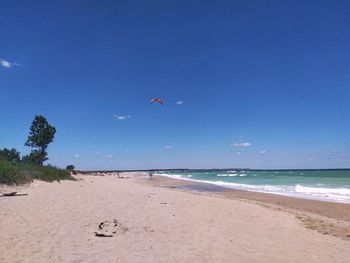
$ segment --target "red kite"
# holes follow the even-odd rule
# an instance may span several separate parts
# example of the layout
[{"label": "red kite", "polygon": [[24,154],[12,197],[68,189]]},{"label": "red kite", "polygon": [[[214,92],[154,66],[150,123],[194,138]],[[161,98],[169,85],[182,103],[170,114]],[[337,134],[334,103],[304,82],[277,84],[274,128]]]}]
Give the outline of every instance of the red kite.
[{"label": "red kite", "polygon": [[164,105],[164,101],[163,103],[162,99],[158,98],[153,98],[153,100],[152,98],[150,102],[152,103],[154,102],[158,102],[162,105]]}]

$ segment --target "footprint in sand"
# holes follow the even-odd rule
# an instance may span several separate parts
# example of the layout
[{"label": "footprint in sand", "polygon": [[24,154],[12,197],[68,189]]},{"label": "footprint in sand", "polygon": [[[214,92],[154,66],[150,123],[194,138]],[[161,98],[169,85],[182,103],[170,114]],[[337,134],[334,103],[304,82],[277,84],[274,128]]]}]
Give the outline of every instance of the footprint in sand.
[{"label": "footprint in sand", "polygon": [[150,227],[148,226],[145,226],[144,229],[146,232],[151,233],[155,231]]}]

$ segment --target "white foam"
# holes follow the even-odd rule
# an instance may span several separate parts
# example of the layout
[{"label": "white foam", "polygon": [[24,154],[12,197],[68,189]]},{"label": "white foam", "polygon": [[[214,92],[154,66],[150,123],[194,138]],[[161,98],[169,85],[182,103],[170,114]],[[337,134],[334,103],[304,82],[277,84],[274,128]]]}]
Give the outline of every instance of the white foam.
[{"label": "white foam", "polygon": [[217,174],[217,176],[222,177],[228,177],[226,176],[230,177],[234,177],[239,175],[235,173],[232,174]]},{"label": "white foam", "polygon": [[330,194],[339,194],[343,195],[348,196],[350,197],[350,189],[346,188],[330,188],[312,187],[308,187],[300,185],[296,185],[296,191],[299,192],[311,193]]},{"label": "white foam", "polygon": [[261,192],[282,195],[297,197],[302,198],[319,200],[346,203],[350,203],[350,189],[344,188],[328,188],[312,187],[308,187],[300,185],[256,185],[240,184],[220,181],[216,182],[204,181],[207,183],[213,183],[213,184],[229,188],[236,189],[251,191]]},{"label": "white foam", "polygon": [[157,173],[154,175],[164,176],[176,179],[181,179],[185,180],[186,179],[181,176],[183,175],[175,174],[169,174],[161,173]]}]

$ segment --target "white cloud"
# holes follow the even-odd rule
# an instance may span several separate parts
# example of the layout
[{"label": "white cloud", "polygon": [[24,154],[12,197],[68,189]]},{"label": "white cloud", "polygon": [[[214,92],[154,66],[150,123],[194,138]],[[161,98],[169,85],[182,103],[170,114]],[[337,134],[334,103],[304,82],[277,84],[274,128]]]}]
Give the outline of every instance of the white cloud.
[{"label": "white cloud", "polygon": [[118,120],[124,120],[132,118],[131,117],[131,115],[114,115],[112,116]]},{"label": "white cloud", "polygon": [[235,154],[240,155],[241,155],[241,152],[238,152]]},{"label": "white cloud", "polygon": [[101,154],[101,152],[100,151],[96,151],[96,154]]},{"label": "white cloud", "polygon": [[11,68],[11,67],[19,65],[19,64],[14,62],[10,62],[6,60],[2,59],[0,59],[0,65],[7,68]]},{"label": "white cloud", "polygon": [[181,105],[185,102],[181,101],[177,101],[176,103],[177,105]]},{"label": "white cloud", "polygon": [[258,153],[262,154],[266,154],[268,152],[265,150],[263,150]]},{"label": "white cloud", "polygon": [[251,146],[252,144],[248,142],[243,142],[239,143],[234,143],[233,146],[238,147],[245,148]]},{"label": "white cloud", "polygon": [[106,158],[110,158],[114,156],[111,154],[108,155],[105,155]]},{"label": "white cloud", "polygon": [[79,155],[78,153],[73,156],[76,158],[80,157],[80,153]]},{"label": "white cloud", "polygon": [[168,145],[164,147],[167,149],[171,149],[175,147],[175,146]]},{"label": "white cloud", "polygon": [[0,63],[3,67],[10,68],[11,67],[11,63],[5,60],[2,60],[1,58]]}]

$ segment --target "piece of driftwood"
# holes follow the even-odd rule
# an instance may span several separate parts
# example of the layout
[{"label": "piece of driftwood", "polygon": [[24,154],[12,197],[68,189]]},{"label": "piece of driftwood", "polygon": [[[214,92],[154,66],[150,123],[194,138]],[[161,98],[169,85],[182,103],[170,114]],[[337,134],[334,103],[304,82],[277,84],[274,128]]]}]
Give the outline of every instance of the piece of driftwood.
[{"label": "piece of driftwood", "polygon": [[113,235],[106,234],[100,233],[95,232],[95,236],[100,237],[113,237]]},{"label": "piece of driftwood", "polygon": [[5,193],[2,195],[7,196],[14,196],[18,193],[16,192],[8,192],[10,193]]},{"label": "piece of driftwood", "polygon": [[28,194],[24,193],[10,192],[8,193],[4,193],[0,195],[0,197],[7,197],[20,196],[24,196]]}]

